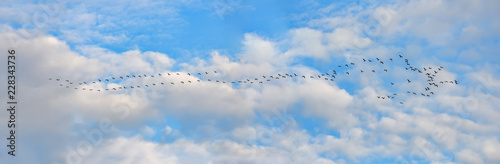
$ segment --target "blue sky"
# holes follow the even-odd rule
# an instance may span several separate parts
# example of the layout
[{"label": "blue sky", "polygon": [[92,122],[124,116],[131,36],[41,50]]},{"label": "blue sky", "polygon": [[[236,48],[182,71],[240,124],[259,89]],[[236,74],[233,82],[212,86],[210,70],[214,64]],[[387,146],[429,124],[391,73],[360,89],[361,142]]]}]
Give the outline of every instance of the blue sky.
[{"label": "blue sky", "polygon": [[[118,0],[77,2],[64,0],[38,1],[0,1],[0,50],[15,49],[19,54],[18,75],[20,107],[19,116],[18,156],[14,157],[7,156],[8,147],[1,149],[0,160],[10,163],[331,163],[500,163],[499,85],[500,19],[496,17],[500,3],[493,0],[465,1],[432,1],[420,0],[379,2],[375,1],[261,0],[192,0],[172,1],[138,0],[124,1]],[[288,78],[257,84],[225,84],[212,82],[218,80],[227,82],[295,73],[308,77],[339,72],[334,82],[321,79]],[[434,94],[428,97],[418,96],[428,85],[427,77],[414,71],[405,70],[407,58],[412,66],[419,69],[444,67],[435,78],[440,87],[431,87]],[[150,77],[118,79],[133,74],[146,74]],[[398,93],[395,99],[385,100],[376,97]],[[75,84],[57,82],[47,78],[67,79]],[[111,90],[122,86],[142,86],[140,88]],[[459,84],[442,84],[438,82],[458,80]],[[106,77],[112,81],[90,83]],[[0,134],[7,134],[7,128],[1,125]],[[352,63],[357,65],[346,68],[337,66]],[[0,122],[6,122],[8,118],[1,116]],[[375,58],[379,58],[386,63],[381,65]],[[88,84],[77,85],[85,80]],[[369,58],[373,63],[363,62]],[[405,93],[416,92],[417,96]]]}]

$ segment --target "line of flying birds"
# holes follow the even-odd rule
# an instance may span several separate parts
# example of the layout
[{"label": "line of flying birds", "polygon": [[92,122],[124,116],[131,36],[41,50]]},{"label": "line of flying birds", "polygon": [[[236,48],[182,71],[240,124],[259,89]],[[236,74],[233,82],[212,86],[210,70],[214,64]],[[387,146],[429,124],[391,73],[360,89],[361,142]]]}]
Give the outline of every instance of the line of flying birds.
[{"label": "line of flying birds", "polygon": [[[181,85],[202,82],[201,77],[210,74],[217,74],[217,71],[207,71],[205,72],[198,72],[194,74],[188,73],[184,74],[188,76],[195,76],[197,75],[201,78],[190,80],[183,80],[176,82],[172,81],[168,82],[162,81],[149,84],[120,86],[109,88],[90,88],[89,84],[98,84],[128,79],[150,78],[161,77],[180,76],[185,73],[174,72],[149,74],[134,74],[118,76],[114,76],[106,78],[98,79],[94,81],[80,82],[76,82],[69,80],[63,80],[59,78],[48,78],[52,81],[60,82],[59,87],[71,88],[98,92],[105,91],[113,91],[126,89],[155,87],[159,86],[181,84]],[[353,70],[349,71],[345,69],[341,74],[340,70],[332,70],[327,72],[316,75],[300,75],[296,73],[283,73],[285,74],[278,73],[274,75],[263,75],[261,77],[248,78],[235,81],[228,81],[211,79],[207,78],[207,82],[239,84],[241,83],[256,84],[261,84],[275,80],[290,78],[315,79],[325,79],[323,80],[334,82],[336,77],[345,73],[346,76],[351,74]],[[424,88],[425,92],[406,91],[406,94],[413,95],[420,95],[425,97],[429,97],[435,94],[431,86],[436,88],[443,84],[458,84],[458,80],[435,81],[436,74],[445,67],[440,66],[436,68],[430,67],[422,67],[422,69],[412,66],[406,58],[404,60],[405,64],[405,70],[417,72],[420,74],[424,74],[427,78],[428,86]],[[373,63],[386,64],[378,56],[375,60],[362,58],[363,63]],[[384,95],[377,95],[377,99],[393,99],[399,94],[395,93]],[[343,65],[338,65],[337,68],[354,68],[357,64],[353,62],[350,62]],[[376,69],[359,70],[360,73],[368,72],[375,73],[378,71],[387,72],[390,70],[386,69],[374,70]],[[393,62],[395,59],[389,57],[389,62]],[[390,82],[391,87],[397,84],[394,82]],[[413,80],[406,79],[407,83],[411,83]],[[403,59],[403,55],[399,55],[399,59]],[[399,104],[404,104],[400,100]]]}]

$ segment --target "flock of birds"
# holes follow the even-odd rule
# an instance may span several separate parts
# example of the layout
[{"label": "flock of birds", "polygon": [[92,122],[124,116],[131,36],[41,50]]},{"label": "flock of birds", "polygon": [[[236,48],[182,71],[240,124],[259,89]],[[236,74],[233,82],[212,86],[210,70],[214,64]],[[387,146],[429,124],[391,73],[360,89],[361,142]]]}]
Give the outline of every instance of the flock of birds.
[{"label": "flock of birds", "polygon": [[[263,84],[274,80],[299,78],[304,79],[319,79],[334,82],[336,78],[343,75],[348,76],[356,72],[355,66],[360,65],[360,63],[349,62],[345,64],[337,66],[337,70],[333,69],[327,72],[315,75],[300,75],[296,73],[278,73],[274,75],[263,75],[259,77],[247,78],[235,81],[228,81],[216,79],[210,79],[208,75],[218,74],[218,71],[211,71],[192,73],[187,73],[173,72],[149,74],[135,74],[116,76],[89,81],[76,82],[68,79],[54,78],[49,78],[50,81],[58,82],[60,87],[71,89],[87,91],[104,92],[138,88],[145,88],[172,85],[186,85],[194,83],[208,82],[238,84]],[[385,63],[381,58],[369,59],[362,58],[362,63],[377,63],[383,65],[400,60],[404,60],[404,66],[406,71],[412,71],[426,76],[428,85],[421,91],[406,91],[406,94],[411,95],[417,95],[427,97],[434,95],[434,90],[441,85],[448,84],[458,84],[457,80],[436,81],[436,76],[445,67],[424,67],[420,68],[412,66],[407,59],[400,55],[393,58],[389,58]],[[188,78],[188,80],[170,81],[161,81],[148,84],[132,85],[124,85],[112,87],[92,87],[91,84],[103,84],[107,84],[115,82],[119,83],[120,81],[130,79],[138,79],[159,77],[163,80],[168,77],[179,76],[184,76],[192,76],[192,78]],[[386,67],[381,69],[359,69],[359,73],[365,73],[390,72]],[[392,93],[385,95],[377,95],[377,99],[393,99],[397,97],[399,93]],[[390,86],[394,86],[402,83],[403,82],[390,82]],[[414,81],[407,79],[404,83],[411,83]],[[399,103],[404,104],[401,100]]]}]

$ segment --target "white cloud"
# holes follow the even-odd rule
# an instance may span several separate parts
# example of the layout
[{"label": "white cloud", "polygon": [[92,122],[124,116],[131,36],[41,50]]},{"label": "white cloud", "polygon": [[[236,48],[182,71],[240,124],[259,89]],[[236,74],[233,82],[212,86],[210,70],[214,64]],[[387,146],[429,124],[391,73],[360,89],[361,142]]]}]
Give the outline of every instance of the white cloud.
[{"label": "white cloud", "polygon": [[483,142],[483,146],[482,151],[484,154],[487,160],[493,162],[499,162],[500,160],[500,143],[499,143],[497,138],[496,137],[494,138],[488,139]]},{"label": "white cloud", "polygon": [[[282,150],[269,147],[263,147],[249,146],[226,140],[218,140],[210,142],[194,142],[190,140],[181,139],[169,144],[160,144],[142,140],[140,137],[134,137],[130,138],[118,138],[106,141],[102,148],[96,149],[89,155],[93,158],[84,158],[81,163],[225,163],[229,162],[244,163],[298,163],[314,161],[320,163],[336,163],[330,160],[309,155],[309,150],[296,150],[298,154],[292,153],[285,153],[289,150]],[[115,158],[108,158],[111,156]]]},{"label": "white cloud", "polygon": [[[15,35],[16,31],[7,26],[2,26],[1,39],[10,36],[25,44],[16,47],[19,54],[20,100],[25,102],[23,112],[37,115],[20,114],[21,119],[26,120],[22,129],[27,143],[19,151],[30,156],[19,160],[24,163],[35,161],[48,164],[53,159],[66,160],[66,147],[74,147],[85,138],[78,129],[93,129],[101,119],[110,119],[117,132],[105,135],[103,144],[95,146],[91,154],[83,155],[83,163],[220,163],[232,161],[254,163],[350,163],[377,156],[382,158],[403,157],[420,157],[424,160],[435,163],[459,162],[470,163],[499,163],[498,119],[500,114],[495,107],[499,105],[497,70],[499,65],[479,66],[458,65],[438,57],[426,58],[434,54],[418,42],[424,39],[428,44],[453,49],[465,45],[472,46],[463,51],[446,51],[453,55],[462,55],[462,60],[481,61],[492,57],[476,57],[484,52],[496,52],[494,48],[475,46],[496,38],[499,25],[492,17],[496,11],[497,1],[410,1],[397,11],[390,10],[390,20],[384,19],[385,6],[353,7],[353,16],[328,15],[336,6],[321,9],[322,18],[307,23],[310,27],[291,29],[288,37],[283,42],[252,34],[244,34],[242,51],[233,58],[214,50],[209,59],[197,59],[189,63],[179,63],[165,54],[154,52],[142,52],[138,49],[119,53],[96,46],[77,46],[74,52],[65,42],[53,37],[42,35],[27,39]],[[281,73],[318,74],[314,67],[289,65],[295,57],[302,56],[323,59],[339,57],[340,52],[351,50],[354,57],[387,57],[400,48],[384,45],[400,35],[411,39],[401,41],[409,58],[418,58],[417,66],[447,64],[446,71],[441,71],[437,80],[464,79],[460,85],[440,86],[435,98],[407,97],[404,105],[395,106],[396,100],[381,102],[374,96],[391,92],[384,87],[387,77],[353,75],[349,82],[361,81],[361,89],[349,93],[332,82],[321,80],[280,80],[261,85],[234,87],[229,84],[205,82],[181,85],[179,81],[195,81],[199,77],[187,76],[187,72],[220,71],[200,78],[235,80],[252,78]],[[135,4],[125,2],[99,9],[105,14],[89,11],[98,7],[97,3],[81,6],[77,4],[61,18],[61,29],[65,41],[80,42],[96,39],[105,43],[127,41],[128,35],[118,33],[104,35],[101,31],[151,22],[140,18],[132,22],[119,20],[105,13],[123,13],[123,8],[130,7],[134,12],[152,8],[160,2],[145,1]],[[176,84],[149,89],[124,90],[111,93],[95,93],[62,88],[52,81],[47,81],[48,77],[80,81],[124,74],[169,72],[178,67],[184,68],[181,76],[126,80],[108,84],[108,87],[176,81]],[[372,14],[370,19],[383,19],[380,35],[359,39],[365,35],[359,28],[361,17],[367,13]],[[323,134],[312,135],[312,130],[300,126],[305,123],[293,119],[294,114],[315,120],[329,131],[339,132],[339,136]],[[181,129],[161,124],[164,129],[142,124],[146,120],[157,119],[161,121],[166,115],[177,118]],[[168,8],[160,13],[170,21],[179,21],[167,15],[177,15],[176,9]],[[259,120],[268,118],[281,121],[268,127]],[[416,83],[396,88],[405,91],[426,83]],[[0,39],[0,50],[5,52],[11,42]],[[410,76],[395,67],[394,77]],[[161,135],[163,141],[146,141],[154,135]],[[297,104],[303,105],[301,109],[279,113],[283,109],[295,109]],[[104,84],[89,84],[83,86],[104,87]],[[282,42],[291,47],[284,50],[280,48]],[[155,10],[145,10],[148,15]],[[161,129],[159,134],[153,129]],[[0,127],[1,132],[7,127]]]},{"label": "white cloud", "polygon": [[340,52],[350,49],[354,49],[363,48],[369,45],[372,41],[368,38],[361,38],[353,29],[345,28],[336,28],[331,32],[324,32],[320,30],[313,29],[307,28],[299,28],[290,30],[290,44],[292,48],[285,53],[286,55],[291,56],[304,56],[317,58],[322,59],[327,59],[333,57],[340,57],[341,53]]},{"label": "white cloud", "polygon": [[341,90],[336,86],[329,85],[330,81],[321,80],[307,80],[304,85],[297,86],[299,95],[301,96],[302,102],[304,102],[304,112],[306,115],[310,115],[328,120],[329,126],[336,128],[350,128],[356,125],[359,120],[352,114],[347,110],[349,110],[348,106],[352,104],[353,98],[345,90]]},{"label": "white cloud", "polygon": [[480,155],[472,150],[466,149],[467,150],[463,150],[457,153],[455,156],[456,157],[458,161],[466,163],[475,164],[480,164],[484,163]]}]

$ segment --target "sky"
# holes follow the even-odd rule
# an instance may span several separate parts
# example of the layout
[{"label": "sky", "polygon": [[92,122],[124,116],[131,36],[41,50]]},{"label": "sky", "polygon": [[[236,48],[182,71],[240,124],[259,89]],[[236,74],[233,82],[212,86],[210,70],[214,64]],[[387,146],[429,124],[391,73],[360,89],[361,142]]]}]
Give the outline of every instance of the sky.
[{"label": "sky", "polygon": [[[8,140],[1,139],[0,163],[88,164],[95,163],[274,163],[319,163],[324,164],[363,163],[500,163],[500,57],[498,53],[500,49],[500,1],[492,0],[432,0],[386,1],[259,0],[190,0],[168,1],[144,0],[77,1],[69,0],[7,0],[0,2],[0,52],[4,53],[0,67],[6,69],[8,50],[16,50],[16,93],[18,101],[16,115],[16,157],[9,155]],[[407,59],[413,68],[443,68],[434,76],[440,87],[431,86],[432,96],[411,95],[407,91],[421,93],[429,85],[426,76],[410,70],[403,59]],[[4,110],[0,116],[0,136],[9,137],[8,111]],[[279,74],[294,73],[307,76],[267,81],[263,78]],[[339,73],[336,78],[308,78],[326,73],[333,74],[333,69]],[[236,82],[254,78],[261,78],[253,84]],[[8,94],[1,94],[2,101],[7,109]],[[128,78],[124,76],[138,74],[150,76],[141,78]],[[376,98],[394,93],[399,94],[392,99]],[[134,88],[111,90],[122,86],[143,86]],[[7,80],[0,80],[0,86],[6,88]],[[7,70],[0,73],[4,79],[8,76]],[[457,80],[458,84],[438,83]],[[112,81],[90,83],[108,78]],[[386,63],[379,65],[376,57]],[[337,67],[348,63],[356,65]]]}]

